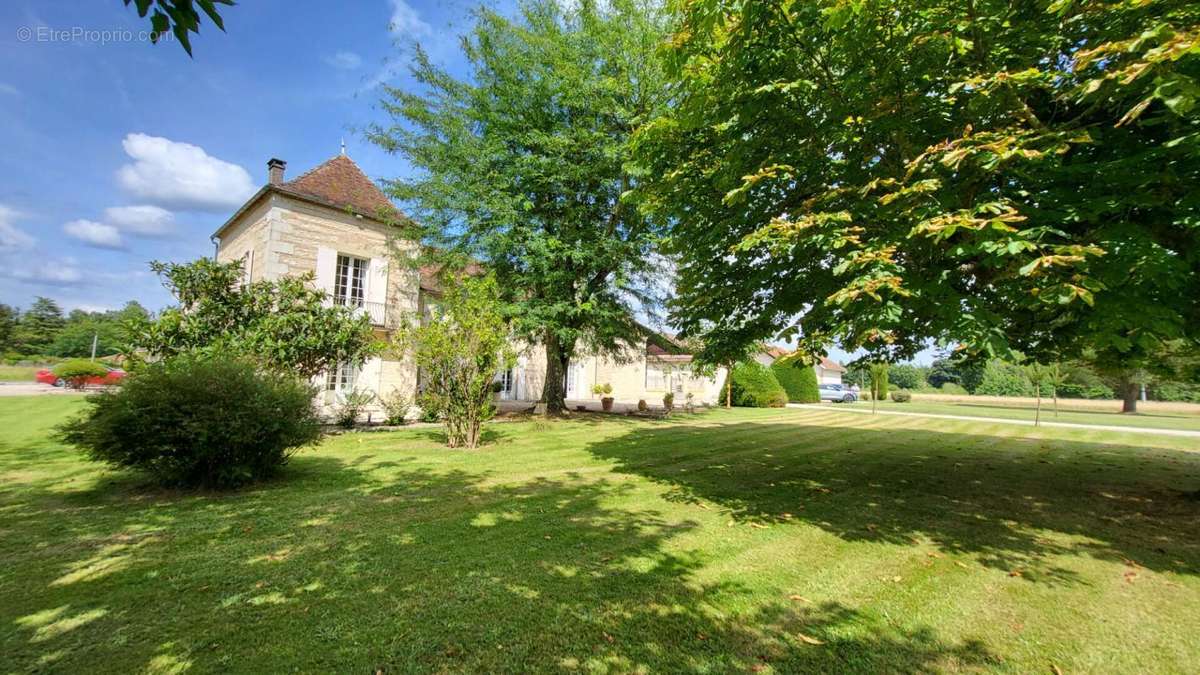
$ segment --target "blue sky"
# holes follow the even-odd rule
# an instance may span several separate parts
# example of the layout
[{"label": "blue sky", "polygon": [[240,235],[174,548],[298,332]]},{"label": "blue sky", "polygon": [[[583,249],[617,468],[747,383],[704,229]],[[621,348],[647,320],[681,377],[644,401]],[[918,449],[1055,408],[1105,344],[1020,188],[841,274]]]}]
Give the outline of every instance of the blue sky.
[{"label": "blue sky", "polygon": [[[58,3],[10,0],[0,4],[0,271],[0,302],[26,308],[37,294],[52,297],[67,309],[114,309],[132,298],[157,311],[171,300],[147,266],[150,260],[184,261],[211,254],[210,234],[266,179],[266,161],[274,156],[286,160],[291,177],[335,155],[344,137],[349,155],[373,178],[395,177],[408,171],[406,163],[365,143],[356,129],[384,118],[376,108],[380,82],[406,83],[407,55],[415,39],[453,73],[462,69],[457,43],[476,1],[366,0],[344,3],[248,0],[223,10],[226,34],[207,23],[192,41],[194,59],[172,42],[152,45],[137,38],[149,25],[119,0],[94,0]],[[835,349],[830,356],[844,361],[847,355]]]},{"label": "blue sky", "polygon": [[[119,0],[93,0],[64,3],[9,0],[0,5],[0,214],[0,302],[27,308],[35,295],[51,296],[67,308],[113,308],[133,298],[156,310],[171,301],[146,265],[152,259],[183,261],[212,253],[209,236],[265,178],[268,158],[285,158],[292,177],[336,154],[344,137],[349,155],[374,179],[405,173],[405,163],[366,144],[354,129],[383,118],[375,108],[379,81],[404,81],[405,51],[416,38],[444,65],[457,68],[457,41],[473,2],[370,0],[340,3],[251,0],[223,10],[227,34],[206,23],[193,41],[193,60],[173,42],[154,45],[136,39],[149,25]],[[116,41],[103,42],[106,30]]]}]

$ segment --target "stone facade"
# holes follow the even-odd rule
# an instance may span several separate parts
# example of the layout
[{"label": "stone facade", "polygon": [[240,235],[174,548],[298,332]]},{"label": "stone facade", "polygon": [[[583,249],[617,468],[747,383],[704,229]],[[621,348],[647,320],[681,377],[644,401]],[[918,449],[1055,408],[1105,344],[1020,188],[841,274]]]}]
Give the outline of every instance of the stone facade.
[{"label": "stone facade", "polygon": [[[334,297],[335,271],[340,255],[359,260],[364,267],[362,310],[370,315],[378,336],[385,341],[408,318],[422,316],[427,304],[437,299],[416,269],[394,263],[394,256],[417,248],[413,242],[395,239],[396,228],[371,215],[388,201],[348,158],[342,155],[287,183],[282,182],[283,162],[272,160],[272,182],[257,193],[215,235],[218,262],[244,261],[250,281],[275,280],[288,276],[311,275],[313,285]],[[690,357],[649,351],[645,341],[629,346],[618,358],[583,355],[571,362],[567,379],[568,401],[595,401],[601,397],[592,393],[592,385],[609,383],[618,402],[636,404],[639,399],[658,407],[667,391],[674,391],[677,405],[683,405],[689,392],[696,404],[718,402],[724,369],[707,378],[690,376]],[[378,399],[396,392],[412,400],[418,387],[418,373],[411,356],[389,353],[362,364],[353,379],[353,389],[375,392],[378,402],[367,409],[377,420],[382,411]],[[501,400],[533,402],[540,398],[546,377],[545,351],[538,343],[515,343],[518,357],[513,370],[497,375],[504,387],[498,396]],[[329,415],[346,389],[339,384],[330,390],[323,375],[314,382],[320,389],[319,402]]]}]

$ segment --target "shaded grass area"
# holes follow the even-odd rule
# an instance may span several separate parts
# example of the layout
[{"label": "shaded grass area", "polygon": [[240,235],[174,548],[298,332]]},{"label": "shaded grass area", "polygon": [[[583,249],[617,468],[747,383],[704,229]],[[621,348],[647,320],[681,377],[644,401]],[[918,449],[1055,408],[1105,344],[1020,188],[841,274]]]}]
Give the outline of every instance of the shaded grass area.
[{"label": "shaded grass area", "polygon": [[[1120,414],[1120,402],[1115,402],[1112,412],[1073,410],[1069,408],[1069,403],[1060,403],[1060,408],[1056,417],[1051,399],[1045,399],[1042,405],[1041,420],[1045,422],[1064,422],[1082,424],[1189,430],[1200,430],[1200,415],[1154,411],[1129,414]],[[897,403],[893,401],[879,401],[878,410],[904,412],[960,415],[1033,421],[1035,417],[1035,403],[1016,403],[1000,405],[994,403],[956,402],[936,402],[915,399],[907,403]],[[870,401],[861,401],[850,405],[858,409],[871,409]]]},{"label": "shaded grass area", "polygon": [[349,672],[753,672],[1100,671],[1109,672],[1190,671],[1200,662],[1200,647],[1190,637],[1200,630],[1200,506],[1180,493],[1200,486],[1200,457],[1183,440],[800,410],[742,410],[651,421],[588,414],[569,421],[496,424],[490,429],[491,446],[474,452],[444,450],[432,430],[342,435],[296,457],[283,479],[235,494],[164,491],[142,486],[138,477],[94,467],[47,437],[48,429],[82,403],[74,397],[0,399],[0,671],[275,672],[285,670]]}]

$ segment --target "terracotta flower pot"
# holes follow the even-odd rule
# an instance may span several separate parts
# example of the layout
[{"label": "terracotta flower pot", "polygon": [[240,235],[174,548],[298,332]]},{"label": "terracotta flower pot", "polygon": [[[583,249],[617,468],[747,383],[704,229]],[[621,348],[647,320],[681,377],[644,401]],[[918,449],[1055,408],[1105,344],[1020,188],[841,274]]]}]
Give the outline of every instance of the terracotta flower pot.
[{"label": "terracotta flower pot", "polygon": [[611,412],[613,405],[614,401],[614,397],[604,397],[601,399],[602,407],[603,411],[607,412]]}]

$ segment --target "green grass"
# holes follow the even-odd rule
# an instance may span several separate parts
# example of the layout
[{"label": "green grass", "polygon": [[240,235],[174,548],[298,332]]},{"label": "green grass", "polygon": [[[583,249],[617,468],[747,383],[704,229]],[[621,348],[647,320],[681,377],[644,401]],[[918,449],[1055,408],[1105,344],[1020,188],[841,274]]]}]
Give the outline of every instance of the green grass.
[{"label": "green grass", "polygon": [[[1123,414],[1119,412],[1120,402],[1113,402],[1113,412],[1070,410],[1061,408],[1056,417],[1050,400],[1043,402],[1041,420],[1045,422],[1064,422],[1082,424],[1171,429],[1200,431],[1200,415],[1181,413],[1157,412],[1142,412],[1134,414]],[[908,403],[897,403],[889,400],[878,402],[879,410],[903,412],[958,415],[1034,421],[1035,409],[1033,404],[1007,404],[1003,405],[968,402],[939,402],[914,400]],[[870,409],[870,402],[860,401],[853,406],[860,409]]]},{"label": "green grass", "polygon": [[856,414],[827,410],[738,410],[660,421],[588,416],[570,421],[494,424],[489,447],[474,452],[444,450],[431,430],[342,435],[296,457],[283,478],[239,493],[177,492],[144,487],[137,477],[89,464],[48,437],[51,427],[82,404],[76,397],[0,398],[0,672],[375,672],[961,672],[1196,672],[1200,655],[1200,503],[1183,495],[1200,487],[1200,457],[1193,439]]},{"label": "green grass", "polygon": [[17,366],[0,364],[0,381],[7,382],[33,382],[36,372],[45,366]]}]

